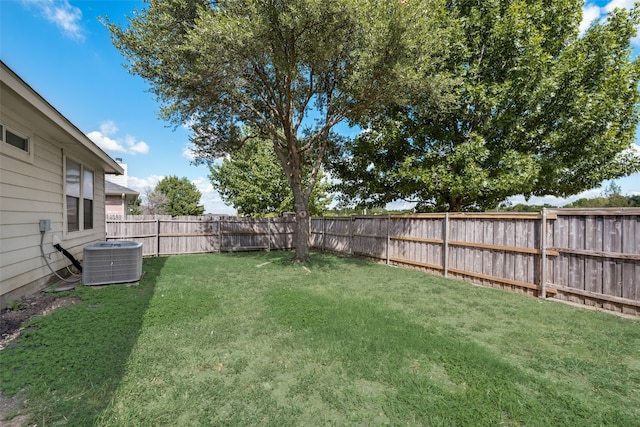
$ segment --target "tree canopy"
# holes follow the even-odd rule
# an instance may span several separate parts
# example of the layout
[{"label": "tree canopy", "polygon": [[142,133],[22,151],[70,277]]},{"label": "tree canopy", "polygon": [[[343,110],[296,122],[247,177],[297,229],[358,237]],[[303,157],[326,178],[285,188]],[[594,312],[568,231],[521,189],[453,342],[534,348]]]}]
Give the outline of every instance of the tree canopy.
[{"label": "tree canopy", "polygon": [[[257,216],[280,214],[294,211],[293,196],[285,175],[269,141],[258,139],[251,139],[246,142],[241,149],[227,156],[219,163],[209,164],[210,173],[209,178],[213,186],[220,194],[223,201],[237,209],[238,213],[242,215]],[[329,185],[322,177],[322,171],[320,171],[318,182],[312,191],[309,202],[309,215],[321,215],[327,208],[331,200],[328,190]],[[312,165],[308,165],[302,174],[307,179]]]},{"label": "tree canopy", "polygon": [[176,216],[202,215],[204,212],[204,207],[199,204],[202,195],[195,185],[185,177],[179,179],[177,176],[169,176],[162,179],[156,186],[154,191],[163,194],[166,198],[166,203],[162,208],[165,214]]},{"label": "tree canopy", "polygon": [[447,16],[443,19],[452,32],[441,42],[449,47],[449,55],[437,65],[435,73],[450,75],[457,82],[450,93],[453,101],[446,105],[436,104],[423,92],[415,91],[406,103],[390,104],[362,124],[366,131],[332,157],[333,173],[342,180],[341,190],[345,201],[364,206],[381,206],[398,199],[417,202],[417,210],[465,210],[492,209],[509,196],[521,194],[526,197],[549,195],[564,197],[598,186],[603,181],[640,171],[640,159],[631,149],[638,120],[640,62],[631,59],[630,38],[634,36],[638,18],[637,11],[614,10],[604,22],[596,22],[583,35],[579,33],[583,0],[495,1],[446,1]]},{"label": "tree canopy", "polygon": [[[309,261],[309,199],[318,180],[322,162],[331,143],[330,131],[338,123],[363,117],[372,108],[404,95],[409,87],[437,86],[437,80],[424,79],[423,67],[429,67],[437,56],[433,50],[442,50],[436,42],[446,29],[433,19],[442,10],[437,0],[266,0],[150,0],[147,8],[130,17],[127,29],[107,22],[115,45],[127,59],[130,71],[146,79],[162,104],[161,115],[177,124],[190,123],[193,129],[192,141],[200,161],[208,162],[240,148],[247,140],[258,138],[270,141],[292,191],[297,218],[296,261]],[[304,166],[311,163],[310,172],[305,177]],[[429,93],[439,93],[433,87]]]}]

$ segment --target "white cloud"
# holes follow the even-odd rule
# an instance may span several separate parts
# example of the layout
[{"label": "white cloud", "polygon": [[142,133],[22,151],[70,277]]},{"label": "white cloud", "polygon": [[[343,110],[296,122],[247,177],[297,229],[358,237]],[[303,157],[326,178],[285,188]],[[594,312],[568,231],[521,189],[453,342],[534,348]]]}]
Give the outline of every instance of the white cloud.
[{"label": "white cloud", "polygon": [[149,147],[147,143],[143,141],[137,141],[134,136],[127,135],[124,139],[126,149],[128,153],[133,154],[148,154],[149,151]]},{"label": "white cloud", "polygon": [[640,159],[640,146],[632,143],[629,148],[622,151],[621,154],[626,156],[630,155],[637,158],[638,159]]},{"label": "white cloud", "polygon": [[82,18],[82,11],[78,8],[73,6],[66,0],[22,0],[22,3],[28,7],[37,9],[49,22],[53,23],[67,36],[77,40],[84,40],[84,36],[80,22]]},{"label": "white cloud", "polygon": [[[603,8],[607,13],[612,11],[616,8],[622,8],[630,10],[634,7],[634,5],[637,0],[612,0]],[[632,46],[640,47],[640,35],[632,38],[630,42]],[[637,26],[636,30],[640,30]]]},{"label": "white cloud", "polygon": [[205,213],[214,214],[219,214],[236,215],[237,211],[232,207],[225,204],[222,200],[219,194],[213,187],[209,180],[204,177],[199,177],[196,179],[191,181],[202,194],[201,203],[205,209]]},{"label": "white cloud", "polygon": [[184,147],[182,152],[182,156],[190,161],[194,161],[195,159],[195,155],[191,146],[189,145],[188,145]]},{"label": "white cloud", "polygon": [[580,34],[582,34],[587,30],[594,20],[598,20],[601,15],[601,7],[594,5],[587,5],[586,3],[583,9],[582,22],[580,23],[579,30]]},{"label": "white cloud", "polygon": [[116,124],[112,121],[105,121],[100,126],[100,131],[93,131],[87,134],[90,139],[106,152],[124,153],[133,155],[140,154],[149,154],[149,146],[146,142],[136,140],[136,138],[130,135],[127,135],[123,138],[111,138],[118,130]]},{"label": "white cloud", "polygon": [[103,122],[100,126],[100,132],[104,135],[111,135],[117,132],[119,130],[118,129],[114,122],[110,120]]},{"label": "white cloud", "polygon": [[616,8],[632,9],[636,0],[613,0],[608,3],[608,4],[604,6],[604,8],[607,13],[612,11]]},{"label": "white cloud", "polygon": [[101,148],[106,151],[123,151],[121,145],[116,141],[112,139],[98,131],[94,131],[87,134],[88,137]]},{"label": "white cloud", "polygon": [[144,178],[140,178],[133,176],[128,176],[127,187],[134,190],[139,192],[143,196],[147,189],[151,189],[155,188],[158,183],[165,177],[163,176],[153,175]]},{"label": "white cloud", "polygon": [[[580,34],[583,34],[593,22],[604,18],[606,14],[617,8],[632,9],[636,0],[613,0],[602,7],[589,3],[585,3],[583,10],[583,18],[579,28]],[[632,38],[630,41],[631,46],[640,47],[640,35]]]},{"label": "white cloud", "polygon": [[521,195],[510,197],[508,200],[514,205],[520,204],[535,205],[542,205],[547,204],[560,207],[582,198],[591,198],[600,197],[602,194],[602,188],[595,188],[564,198],[553,196],[536,196],[530,197],[528,201]]}]

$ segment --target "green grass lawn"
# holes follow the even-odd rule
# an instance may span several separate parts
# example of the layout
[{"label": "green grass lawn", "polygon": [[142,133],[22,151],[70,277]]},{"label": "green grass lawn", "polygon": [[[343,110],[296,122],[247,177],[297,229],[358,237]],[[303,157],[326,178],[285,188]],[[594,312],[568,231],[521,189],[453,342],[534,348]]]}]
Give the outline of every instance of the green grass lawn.
[{"label": "green grass lawn", "polygon": [[37,319],[13,346],[0,352],[0,389],[10,395],[21,391],[28,396],[28,409],[37,425],[98,426],[223,426],[262,425],[285,426],[364,425],[445,426],[640,425],[640,321],[519,295],[360,260],[314,253],[308,269],[289,263],[290,252],[255,253],[194,255],[144,259],[144,277],[138,286],[82,287],[73,292],[84,302]]}]

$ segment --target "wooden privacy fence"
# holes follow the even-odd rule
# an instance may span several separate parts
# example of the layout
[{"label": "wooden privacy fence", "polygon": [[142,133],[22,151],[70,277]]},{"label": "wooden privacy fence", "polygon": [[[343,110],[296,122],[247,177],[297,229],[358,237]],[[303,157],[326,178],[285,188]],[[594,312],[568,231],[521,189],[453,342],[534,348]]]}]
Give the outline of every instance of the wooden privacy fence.
[{"label": "wooden privacy fence", "polygon": [[455,277],[483,285],[515,289],[545,298],[550,297],[640,316],[640,209],[606,210],[579,210],[559,209],[530,214],[508,213],[451,213],[398,216],[361,216],[312,218],[312,245],[322,250],[373,258],[392,265],[410,266],[449,277]]},{"label": "wooden privacy fence", "polygon": [[294,220],[282,218],[243,218],[220,216],[151,216],[139,215],[135,216],[108,216],[106,222],[106,240],[129,240],[143,243],[143,256],[156,256],[233,251],[284,249],[293,249],[295,226]]},{"label": "wooden privacy fence", "polygon": [[[546,210],[541,213],[451,213],[398,216],[363,216],[311,218],[311,244],[314,249],[372,258],[391,265],[407,266],[484,285],[517,290],[545,298],[549,297],[640,316],[640,209],[624,209]],[[158,216],[114,217],[107,217],[107,239],[143,242],[143,255],[163,255],[231,251],[294,249],[295,218],[243,218],[220,216],[182,217]]]}]

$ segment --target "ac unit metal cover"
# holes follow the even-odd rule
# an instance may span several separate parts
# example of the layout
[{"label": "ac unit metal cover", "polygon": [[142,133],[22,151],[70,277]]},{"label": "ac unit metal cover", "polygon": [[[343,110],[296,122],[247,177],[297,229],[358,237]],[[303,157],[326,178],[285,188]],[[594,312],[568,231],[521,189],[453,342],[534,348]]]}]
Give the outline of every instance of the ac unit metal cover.
[{"label": "ac unit metal cover", "polygon": [[84,248],[83,257],[83,283],[86,285],[98,285],[135,282],[139,280],[142,274],[142,243],[130,241],[105,241],[93,243]]}]

